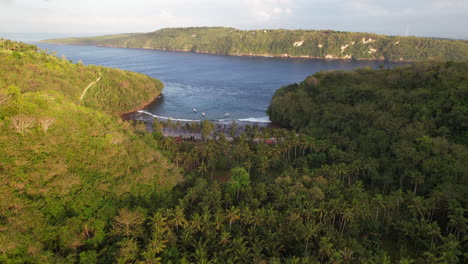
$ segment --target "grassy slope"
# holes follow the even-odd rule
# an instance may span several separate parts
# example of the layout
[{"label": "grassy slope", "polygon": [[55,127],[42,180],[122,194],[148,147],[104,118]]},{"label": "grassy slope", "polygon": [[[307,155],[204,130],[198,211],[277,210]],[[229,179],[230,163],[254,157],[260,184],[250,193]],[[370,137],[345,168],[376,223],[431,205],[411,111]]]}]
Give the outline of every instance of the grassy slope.
[{"label": "grassy slope", "polygon": [[[22,263],[56,263],[64,261],[61,256],[68,256],[68,263],[81,251],[97,249],[107,238],[105,233],[120,208],[133,208],[136,202],[150,206],[150,198],[163,192],[182,180],[178,170],[163,157],[149,135],[141,134],[129,124],[106,112],[113,113],[127,110],[133,106],[123,102],[108,105],[95,97],[84,105],[92,105],[96,108],[81,105],[78,99],[81,89],[100,72],[109,78],[105,86],[98,87],[108,93],[113,93],[115,79],[128,82],[127,91],[138,92],[141,83],[150,85],[160,83],[145,76],[101,67],[85,67],[28,49],[17,48],[16,52],[0,50],[0,254],[0,262],[8,262],[13,258]],[[14,118],[34,118],[34,124],[20,133],[13,126]],[[53,120],[52,124],[46,131],[41,123],[45,119]],[[153,92],[160,91],[153,86]],[[65,251],[57,252],[57,247]]]},{"label": "grassy slope", "polygon": [[[456,60],[468,60],[468,43],[460,41],[413,37],[395,37],[366,33],[355,33],[331,31],[297,30],[258,30],[246,31],[229,28],[168,28],[149,33],[112,35],[96,37],[57,39],[46,40],[45,42],[63,44],[101,45],[105,46],[135,48],[161,49],[217,53],[233,55],[286,56],[329,58],[381,59],[396,60],[428,60],[433,59]],[[295,47],[293,43],[304,40],[303,46]]]},{"label": "grassy slope", "polygon": [[3,73],[0,82],[0,86],[8,86],[12,85],[20,88],[22,92],[32,92],[47,89],[47,90],[56,91],[65,96],[74,102],[79,104],[79,99],[83,91],[88,84],[96,80],[101,73],[102,79],[90,89],[83,100],[84,105],[105,111],[109,113],[120,113],[129,111],[153,99],[160,94],[163,88],[163,84],[158,80],[154,79],[142,74],[126,71],[97,66],[85,66],[79,63],[74,64],[62,59],[42,53],[32,52],[17,53],[13,56],[13,52],[4,50],[0,55],[0,72]]}]

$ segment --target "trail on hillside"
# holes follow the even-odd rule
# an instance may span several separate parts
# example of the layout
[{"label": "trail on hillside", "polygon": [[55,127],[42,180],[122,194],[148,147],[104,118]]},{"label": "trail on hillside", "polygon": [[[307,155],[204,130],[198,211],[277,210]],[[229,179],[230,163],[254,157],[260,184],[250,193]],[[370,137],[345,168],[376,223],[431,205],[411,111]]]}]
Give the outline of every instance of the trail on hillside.
[{"label": "trail on hillside", "polygon": [[101,73],[99,73],[99,77],[96,80],[96,81],[91,82],[84,90],[80,98],[80,101],[83,100],[83,99],[89,88],[90,88],[101,79]]}]

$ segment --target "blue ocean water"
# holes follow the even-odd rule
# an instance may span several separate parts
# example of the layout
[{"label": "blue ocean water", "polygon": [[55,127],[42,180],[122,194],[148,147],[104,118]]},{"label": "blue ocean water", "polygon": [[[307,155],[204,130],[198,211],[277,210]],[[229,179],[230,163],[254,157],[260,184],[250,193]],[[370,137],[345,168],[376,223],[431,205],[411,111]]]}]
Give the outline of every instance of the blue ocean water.
[{"label": "blue ocean water", "polygon": [[[303,81],[308,76],[319,71],[341,69],[352,69],[360,67],[378,67],[383,62],[373,61],[339,61],[281,58],[243,57],[152,50],[113,48],[75,45],[71,46],[40,43],[34,43],[41,48],[56,52],[58,57],[64,55],[70,60],[76,62],[80,60],[85,64],[93,64],[123,69],[142,73],[161,80],[164,84],[163,97],[145,110],[155,116],[179,119],[198,120],[203,119],[202,112],[209,120],[231,119],[249,121],[268,121],[266,110],[274,92],[282,86]],[[385,63],[386,68],[398,65],[395,63]],[[150,116],[142,112],[141,116]],[[192,109],[197,108],[196,114]],[[224,116],[229,113],[228,117]]]}]

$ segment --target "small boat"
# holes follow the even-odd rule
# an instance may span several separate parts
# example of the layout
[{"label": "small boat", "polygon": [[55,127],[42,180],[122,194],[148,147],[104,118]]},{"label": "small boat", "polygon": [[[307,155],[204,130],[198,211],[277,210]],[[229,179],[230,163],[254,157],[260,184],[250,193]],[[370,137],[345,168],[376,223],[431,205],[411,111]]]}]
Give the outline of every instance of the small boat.
[{"label": "small boat", "polygon": [[205,117],[206,117],[206,115],[203,111],[202,116]]},{"label": "small boat", "polygon": [[230,113],[226,113],[225,112],[224,117],[226,117],[230,116]]},{"label": "small boat", "polygon": [[197,113],[197,109],[195,108],[191,109],[193,110],[193,112]]}]

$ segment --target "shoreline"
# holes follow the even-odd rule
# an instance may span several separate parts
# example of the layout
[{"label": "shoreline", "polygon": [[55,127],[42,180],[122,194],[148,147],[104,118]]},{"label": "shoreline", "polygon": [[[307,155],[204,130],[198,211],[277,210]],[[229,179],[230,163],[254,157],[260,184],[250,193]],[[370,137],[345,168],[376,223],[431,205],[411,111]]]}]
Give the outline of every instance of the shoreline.
[{"label": "shoreline", "polygon": [[353,58],[331,57],[324,57],[304,55],[296,55],[284,54],[280,55],[264,54],[248,53],[250,54],[242,53],[232,53],[218,52],[183,49],[153,48],[155,47],[128,47],[113,45],[91,44],[66,44],[43,41],[39,41],[39,43],[44,43],[58,45],[81,46],[90,46],[112,48],[134,49],[141,50],[155,50],[173,52],[195,53],[200,54],[223,55],[227,56],[240,57],[248,57],[271,58],[296,59],[318,60],[333,61],[331,60],[352,61],[371,61],[394,62],[412,63],[416,62],[433,61],[431,60],[392,60],[383,58]]},{"label": "shoreline", "polygon": [[[146,47],[127,47],[112,45],[83,44],[86,46],[91,46],[113,48],[133,49],[144,50],[155,50],[173,52],[177,52],[192,53],[203,54],[220,55],[238,57],[249,57],[272,58],[294,59],[321,60],[330,61],[334,60],[349,61],[379,61],[386,62],[384,61],[393,62],[404,62],[408,63],[417,62],[432,61],[430,60],[393,60],[377,58],[352,58],[330,57],[323,57],[304,55],[294,55],[284,54],[280,55],[264,54],[248,53],[250,54],[242,53],[230,53],[207,51],[192,50],[176,49],[160,48]],[[59,45],[83,45],[81,44],[57,44]],[[55,44],[57,43],[48,43],[51,44]]]},{"label": "shoreline", "polygon": [[131,119],[130,116],[135,113],[146,108],[155,102],[163,96],[162,92],[161,92],[152,99],[143,103],[136,107],[131,110],[118,114],[123,120],[129,120]]},{"label": "shoreline", "polygon": [[[225,126],[230,126],[234,121],[241,127],[249,125],[257,125],[261,127],[279,128],[283,128],[281,125],[273,121],[267,122],[244,121],[238,120],[232,119],[234,120],[223,120],[225,121],[217,120],[210,120],[206,119],[216,125]],[[144,103],[133,109],[134,110],[124,112],[118,115],[124,120],[140,120],[133,117],[137,114],[139,114],[141,110],[143,110],[149,106],[154,103],[163,96],[162,92],[151,100]],[[173,122],[179,122],[183,124],[190,123],[200,123],[204,120],[182,121],[180,121],[169,119]],[[167,121],[167,118],[159,118],[153,116],[151,121],[142,121],[145,123],[152,123],[154,119],[158,119],[160,121]]]}]

